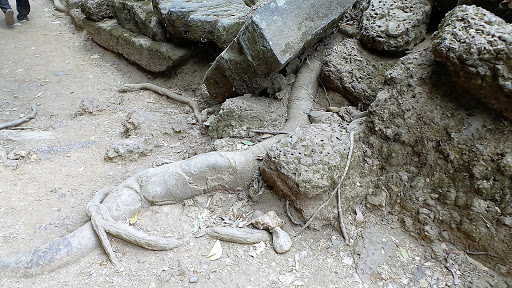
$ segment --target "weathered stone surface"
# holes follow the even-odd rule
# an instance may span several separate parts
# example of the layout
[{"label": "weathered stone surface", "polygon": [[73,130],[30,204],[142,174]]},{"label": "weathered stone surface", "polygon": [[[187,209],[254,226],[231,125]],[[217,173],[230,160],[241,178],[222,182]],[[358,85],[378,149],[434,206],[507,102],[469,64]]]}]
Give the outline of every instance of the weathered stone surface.
[{"label": "weathered stone surface", "polygon": [[292,242],[291,238],[288,233],[283,230],[279,227],[276,227],[271,231],[272,233],[273,246],[276,253],[280,254],[285,253],[290,250],[291,246],[292,246]]},{"label": "weathered stone surface", "polygon": [[269,211],[269,212],[252,220],[251,224],[255,226],[256,228],[260,229],[269,230],[271,231],[277,227],[278,227],[282,226],[284,222],[279,217],[275,212],[276,211]]},{"label": "weathered stone surface", "polygon": [[460,0],[456,1],[459,5],[475,5],[481,7],[502,18],[508,22],[508,23],[512,23],[512,2],[504,0]]},{"label": "weathered stone surface", "polygon": [[[274,191],[288,199],[302,215],[303,219],[309,219],[315,211],[327,198],[337,184],[343,172],[350,144],[348,133],[341,124],[313,124],[309,127],[296,130],[271,148],[264,160],[261,169],[262,175],[267,183],[274,188]],[[322,214],[319,219],[329,218]],[[347,195],[346,200],[352,198]],[[330,211],[322,211],[327,213]]]},{"label": "weathered stone surface", "polygon": [[122,0],[113,0],[112,3],[115,17],[118,23],[126,29],[134,33],[144,35],[154,40],[163,42],[168,41],[167,32],[157,16],[154,12],[151,0],[142,1]]},{"label": "weathered stone surface", "polygon": [[92,39],[100,45],[114,52],[122,54],[123,56],[139,65],[145,69],[152,72],[158,72],[169,71],[192,56],[192,50],[178,47],[170,43],[165,43],[154,41],[145,36],[135,34],[123,28],[114,20],[107,20],[103,22],[95,22],[84,19],[84,25]]},{"label": "weathered stone surface", "polygon": [[247,20],[251,9],[241,0],[190,0],[186,1],[178,0],[153,0],[154,5],[166,27],[170,31],[174,37],[183,38],[195,41],[216,43],[220,48],[226,48],[235,37]]},{"label": "weathered stone surface", "polygon": [[89,19],[96,21],[100,21],[107,18],[114,18],[114,14],[111,3],[112,4],[111,0],[87,0],[82,2],[81,10],[84,15]]},{"label": "weathered stone surface", "polygon": [[485,247],[490,256],[481,256],[478,261],[511,265],[511,258],[506,256],[512,253],[510,228],[499,223],[500,217],[512,217],[512,179],[505,168],[512,154],[510,142],[512,126],[491,110],[464,96],[449,79],[447,72],[441,63],[435,61],[431,51],[427,49],[405,56],[386,76],[386,85],[369,108],[368,127],[360,138],[372,155],[378,155],[379,166],[374,171],[380,171],[376,189],[387,193],[389,199],[387,209],[394,210],[415,233],[420,232],[426,239],[448,241],[457,245],[462,249],[475,250],[479,247]]},{"label": "weathered stone surface", "polygon": [[343,12],[355,2],[355,0],[347,0],[339,1],[327,0],[309,1],[305,0],[273,1],[254,12],[249,20],[233,42],[229,46],[226,50],[221,53],[207,73],[204,82],[210,95],[214,100],[223,101],[228,98],[248,93],[256,95],[264,88],[270,84],[268,79],[276,72],[283,68],[288,62],[323,37],[330,33],[339,20]]},{"label": "weathered stone surface", "polygon": [[409,50],[424,39],[432,7],[432,0],[405,0],[401,1],[379,0],[372,0],[368,9],[364,12],[361,27],[360,39],[367,47],[389,51],[400,51]]},{"label": "weathered stone surface", "polygon": [[363,13],[367,10],[370,4],[370,0],[357,0],[343,15],[340,21],[339,27],[339,31],[343,34],[349,37],[356,38],[360,32],[360,28],[362,20]]},{"label": "weathered stone surface", "polygon": [[[211,116],[207,122],[209,135],[216,138],[235,137],[243,138],[253,136],[251,130],[255,129],[278,130],[283,126],[286,116],[286,107],[284,102],[273,99],[245,95],[230,99],[224,102],[220,111],[217,115]],[[269,110],[274,113],[268,113]]]},{"label": "weathered stone surface", "polygon": [[85,15],[82,12],[81,8],[76,8],[74,9],[69,9],[68,11],[71,21],[71,22],[76,28],[81,30],[84,29],[83,20],[85,19]]},{"label": "weathered stone surface", "polygon": [[374,100],[377,94],[382,90],[384,83],[385,73],[394,66],[398,59],[387,56],[381,56],[369,51],[364,48],[358,40],[345,37],[339,34],[334,34],[330,39],[331,43],[326,49],[329,53],[325,58],[322,68],[321,75],[321,81],[326,87],[339,93],[354,104],[363,104],[368,107]]},{"label": "weathered stone surface", "polygon": [[466,87],[469,94],[485,103],[491,107],[499,111],[512,121],[512,25],[482,8],[462,5],[457,7],[447,14],[440,26],[438,31],[433,35],[433,51],[436,59],[442,62],[450,70],[453,77],[462,87]]},{"label": "weathered stone surface", "polygon": [[108,148],[104,156],[104,160],[108,162],[113,162],[115,163],[125,161],[135,161],[139,158],[143,156],[148,156],[151,152],[155,145],[152,140],[148,139],[142,139],[127,139],[115,144]]}]

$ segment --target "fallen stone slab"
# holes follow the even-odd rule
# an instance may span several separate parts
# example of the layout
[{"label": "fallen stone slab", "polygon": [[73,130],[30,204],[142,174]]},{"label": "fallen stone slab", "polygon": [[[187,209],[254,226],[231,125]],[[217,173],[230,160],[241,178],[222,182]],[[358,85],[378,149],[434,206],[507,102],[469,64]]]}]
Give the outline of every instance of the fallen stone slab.
[{"label": "fallen stone slab", "polygon": [[171,70],[188,59],[193,56],[193,50],[178,47],[170,43],[166,43],[154,41],[145,36],[139,35],[129,31],[120,26],[115,20],[108,20],[101,22],[95,22],[88,20],[84,20],[84,26],[93,40],[100,45],[111,51],[121,54],[129,60],[139,65],[145,69],[152,72],[162,72]]},{"label": "fallen stone slab", "polygon": [[377,95],[382,89],[384,85],[385,73],[395,65],[398,59],[387,56],[379,55],[373,51],[369,51],[356,39],[345,37],[339,34],[335,34],[330,37],[330,44],[326,49],[329,54],[325,57],[320,77],[323,84],[328,88],[341,94],[345,98],[355,105],[361,104],[368,106],[374,101]]},{"label": "fallen stone slab", "polygon": [[432,8],[432,0],[405,0],[401,1],[379,0],[372,0],[368,9],[363,13],[363,17],[361,25],[361,32],[359,36],[360,40],[368,47],[381,50],[392,51],[402,51],[411,49],[425,38],[429,18]]},{"label": "fallen stone slab", "polygon": [[463,87],[467,88],[467,92],[474,97],[500,112],[511,121],[512,119],[512,24],[508,24],[502,19],[480,7],[463,5],[457,7],[448,13],[440,25],[438,30],[433,36],[433,52],[436,59],[444,64],[450,71],[453,79]]},{"label": "fallen stone slab", "polygon": [[134,33],[144,35],[156,41],[164,42],[168,41],[167,32],[157,16],[154,12],[151,0],[142,1],[122,0],[114,0],[112,3],[113,9],[117,22],[126,29]]},{"label": "fallen stone slab", "polygon": [[207,72],[204,82],[211,97],[217,101],[223,101],[228,98],[249,93],[255,95],[269,85],[269,78],[275,73],[281,69],[291,60],[331,32],[340,19],[345,10],[354,4],[355,0],[319,0],[315,1],[307,0],[280,0],[271,2],[254,12],[249,20],[232,43],[217,58],[212,66]]},{"label": "fallen stone slab", "polygon": [[174,37],[187,39],[202,42],[212,42],[225,49],[236,36],[249,17],[251,8],[245,4],[243,0],[190,0],[186,1],[180,0],[154,0],[155,11],[159,14],[167,29],[171,32]]}]

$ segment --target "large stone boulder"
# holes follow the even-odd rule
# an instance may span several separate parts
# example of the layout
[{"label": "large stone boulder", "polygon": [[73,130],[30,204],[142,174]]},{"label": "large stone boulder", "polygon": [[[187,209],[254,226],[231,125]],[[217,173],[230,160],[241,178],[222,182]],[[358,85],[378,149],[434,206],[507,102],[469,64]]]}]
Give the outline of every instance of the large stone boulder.
[{"label": "large stone boulder", "polygon": [[225,49],[236,36],[249,17],[251,8],[245,4],[243,0],[190,0],[186,1],[180,0],[153,0],[153,4],[160,17],[174,37],[187,39],[202,42],[212,42]]},{"label": "large stone boulder", "polygon": [[353,104],[362,104],[367,107],[372,103],[377,95],[382,89],[384,85],[384,80],[386,72],[392,68],[399,59],[388,56],[379,55],[373,51],[369,51],[356,39],[345,37],[339,34],[334,34],[329,40],[330,44],[326,47],[327,55],[324,60],[321,72],[320,78],[322,82],[326,87],[339,93]]},{"label": "large stone boulder", "polygon": [[491,107],[501,112],[508,119],[512,120],[512,25],[484,9],[479,7],[462,5],[457,7],[448,13],[433,36],[433,51],[436,59],[444,64],[450,71],[453,79],[459,83],[461,87],[465,87],[468,94],[479,99]]},{"label": "large stone boulder", "polygon": [[269,85],[269,78],[275,73],[281,69],[292,59],[332,31],[342,15],[356,0],[349,0],[338,1],[330,0],[319,0],[315,1],[303,0],[286,1],[280,0],[271,2],[254,12],[249,20],[229,47],[219,55],[207,73],[204,82],[210,95],[214,100],[223,101],[228,98],[248,93],[256,95],[262,90]]},{"label": "large stone boulder", "polygon": [[510,141],[512,126],[491,110],[464,96],[451,82],[443,65],[435,61],[431,51],[427,49],[405,56],[386,76],[386,85],[370,107],[366,135],[360,137],[369,151],[378,156],[378,190],[374,194],[384,194],[391,209],[401,218],[407,229],[433,241],[452,242],[463,250],[486,251],[488,255],[474,255],[480,262],[511,265],[512,241],[511,229],[507,221],[512,215],[512,148]]},{"label": "large stone boulder", "polygon": [[112,4],[111,0],[84,0],[82,3],[81,10],[84,15],[89,19],[95,21],[100,21],[107,18],[114,18],[114,13],[112,8]]},{"label": "large stone boulder", "polygon": [[168,41],[167,32],[157,16],[153,10],[152,2],[149,0],[144,1],[122,0],[113,0],[112,5],[117,22],[126,29],[134,33],[144,35],[156,41],[164,42]]},{"label": "large stone boulder", "polygon": [[432,0],[403,0],[399,1],[393,0],[372,0],[368,9],[364,12],[361,27],[360,40],[368,47],[376,49],[397,52],[411,49],[425,38],[428,22],[432,7]]},{"label": "large stone boulder", "polygon": [[102,22],[95,22],[88,20],[84,20],[84,26],[93,40],[100,45],[111,51],[118,53],[147,70],[153,72],[162,72],[171,70],[188,59],[193,56],[193,51],[189,49],[178,47],[170,43],[166,43],[154,41],[145,36],[139,35],[129,31],[120,26],[115,20],[106,20]]}]

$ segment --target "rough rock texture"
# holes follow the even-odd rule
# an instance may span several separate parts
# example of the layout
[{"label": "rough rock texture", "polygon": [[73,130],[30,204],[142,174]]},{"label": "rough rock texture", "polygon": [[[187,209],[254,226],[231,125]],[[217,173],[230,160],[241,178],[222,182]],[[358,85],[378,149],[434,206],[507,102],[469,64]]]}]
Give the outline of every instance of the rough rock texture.
[{"label": "rough rock texture", "polygon": [[168,41],[167,32],[157,16],[154,14],[152,3],[150,0],[143,1],[121,0],[113,0],[112,4],[116,20],[122,26],[126,29],[134,33],[144,35],[156,41],[164,42]]},{"label": "rough rock texture", "polygon": [[269,212],[256,218],[251,221],[251,224],[255,226],[256,228],[266,230],[272,230],[283,225],[284,223],[275,212],[276,211],[269,211]]},{"label": "rough rock texture", "polygon": [[469,99],[455,99],[459,96],[465,98],[448,79],[447,73],[442,64],[435,62],[431,50],[423,50],[404,57],[386,76],[386,85],[369,109],[368,126],[364,135],[360,137],[368,149],[378,156],[379,183],[372,194],[377,195],[383,192],[387,194],[389,207],[397,212],[407,229],[428,239],[453,243],[463,250],[486,251],[489,255],[473,255],[479,262],[512,264],[509,256],[512,252],[510,228],[499,221],[500,217],[510,217],[512,213],[512,148],[510,141],[512,126],[490,110],[480,106]]},{"label": "rough rock texture", "polygon": [[360,39],[367,47],[389,51],[402,51],[411,49],[425,38],[428,22],[432,7],[432,0],[405,0],[401,1],[379,0],[372,0],[368,9],[364,12],[361,27]]},{"label": "rough rock texture", "polygon": [[481,7],[502,18],[508,22],[508,23],[512,23],[512,2],[505,0],[458,0],[458,5],[475,5]]},{"label": "rough rock texture", "polygon": [[[302,215],[302,219],[309,219],[317,208],[325,201],[338,183],[345,167],[350,144],[348,131],[340,124],[340,118],[337,123],[323,124],[313,124],[306,128],[299,128],[271,148],[264,160],[261,167],[262,175],[267,183],[273,187],[275,192],[279,193],[289,200]],[[353,203],[362,200],[367,190],[362,191],[352,188],[349,184],[350,189],[344,192],[343,203],[345,207],[352,207]],[[336,217],[337,213],[334,205],[323,210],[318,219],[330,221]],[[352,167],[358,167],[357,163],[362,159],[353,158]]]},{"label": "rough rock texture", "polygon": [[109,162],[113,162],[115,163],[125,161],[134,161],[143,156],[148,156],[151,152],[155,145],[151,139],[135,139],[127,139],[121,142],[113,144],[112,146],[108,148],[104,156],[104,160]]},{"label": "rough rock texture", "polygon": [[355,38],[359,35],[360,31],[363,13],[367,10],[370,4],[370,0],[357,0],[343,15],[340,21],[339,26],[339,31],[343,34],[349,37]]},{"label": "rough rock texture", "polygon": [[249,17],[251,9],[241,0],[191,0],[187,1],[177,0],[153,0],[153,4],[160,15],[160,17],[174,37],[203,42],[213,42],[222,48],[226,48],[229,44],[236,36]]},{"label": "rough rock texture", "polygon": [[339,34],[335,34],[328,40],[332,43],[326,48],[329,54],[325,57],[320,77],[322,82],[326,87],[339,93],[353,104],[363,104],[368,107],[374,100],[376,96],[384,86],[384,75],[399,59],[378,55],[365,49],[359,41],[355,39],[345,37]]},{"label": "rough rock texture", "polygon": [[114,13],[112,8],[112,4],[111,0],[84,0],[82,3],[81,12],[89,19],[96,21],[100,21],[107,18],[114,18]]},{"label": "rough rock texture", "polygon": [[139,65],[145,69],[152,72],[162,72],[171,70],[178,65],[182,63],[193,55],[192,50],[178,47],[170,43],[155,42],[147,37],[135,34],[123,28],[114,20],[107,20],[103,22],[95,22],[84,20],[84,24],[86,29],[93,40],[100,45],[114,52],[122,54],[123,56]]},{"label": "rough rock texture", "polygon": [[438,30],[433,36],[433,49],[436,60],[441,61],[450,70],[453,77],[461,86],[467,88],[467,93],[479,99],[499,112],[512,121],[512,26],[481,7],[460,5],[448,13],[440,25]]},{"label": "rough rock texture", "polygon": [[71,20],[72,24],[78,29],[83,29],[83,20],[85,16],[82,12],[82,5],[83,1],[81,0],[67,0],[65,1],[67,9],[67,10]]},{"label": "rough rock texture", "polygon": [[311,1],[303,0],[285,1],[281,0],[271,2],[254,12],[249,20],[232,43],[217,58],[207,73],[204,82],[211,97],[215,100],[221,102],[228,98],[248,93],[256,95],[264,88],[270,85],[269,78],[275,73],[281,69],[292,59],[323,37],[330,33],[339,20],[345,10],[353,4],[356,0],[345,0],[341,1],[325,0]]},{"label": "rough rock texture", "polygon": [[[209,127],[208,130],[209,135],[216,138],[235,137],[243,138],[252,136],[253,133],[249,130],[256,129],[278,130],[284,123],[286,112],[285,102],[272,99],[246,95],[230,99],[224,102],[220,111],[217,115],[211,116],[207,122]],[[273,111],[273,113],[268,113],[268,111]]]}]

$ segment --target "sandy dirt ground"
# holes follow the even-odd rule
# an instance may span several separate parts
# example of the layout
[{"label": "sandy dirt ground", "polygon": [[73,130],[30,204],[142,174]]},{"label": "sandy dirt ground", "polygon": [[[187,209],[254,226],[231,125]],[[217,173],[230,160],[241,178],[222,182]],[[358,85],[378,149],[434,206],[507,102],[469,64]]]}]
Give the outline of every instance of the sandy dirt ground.
[{"label": "sandy dirt ground", "polygon": [[[198,100],[203,108],[208,107],[201,81],[206,70],[213,59],[193,59],[169,75],[155,75],[146,73],[122,58],[99,47],[70,24],[69,17],[52,9],[50,1],[33,0],[29,22],[7,28],[1,17],[0,28],[0,123],[16,120],[28,114],[33,103],[37,105],[37,117],[15,129],[0,129],[0,257],[5,257],[28,250],[71,232],[88,221],[85,206],[99,189],[118,184],[128,177],[144,169],[172,161],[177,161],[213,149],[212,141],[197,124],[190,108],[148,91],[119,94],[115,88],[125,83],[151,82],[177,91]],[[0,278],[0,287],[507,287],[507,281],[462,252],[445,243],[428,244],[402,231],[395,217],[377,209],[362,207],[365,223],[356,227],[354,214],[349,210],[346,221],[352,241],[351,246],[345,246],[338,230],[328,226],[320,230],[308,230],[294,239],[292,249],[283,255],[274,253],[270,242],[250,245],[222,242],[223,254],[219,260],[211,261],[206,258],[215,241],[204,234],[206,228],[213,225],[240,226],[248,220],[252,211],[276,211],[286,222],[284,229],[293,235],[300,228],[290,223],[284,211],[284,202],[267,190],[259,201],[251,202],[246,193],[234,194],[228,192],[202,196],[179,204],[149,208],[141,212],[134,226],[151,234],[184,239],[184,244],[170,251],[156,252],[143,249],[117,239],[112,239],[113,248],[123,266],[119,272],[109,262],[104,252],[99,248],[90,254],[59,269],[30,277]],[[140,154],[115,161],[105,161],[105,154],[113,145],[129,141],[143,143]],[[143,130],[127,136],[124,124],[133,113],[145,115]]]}]

